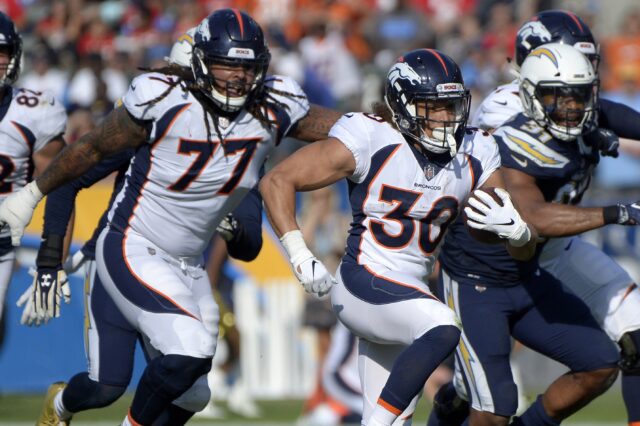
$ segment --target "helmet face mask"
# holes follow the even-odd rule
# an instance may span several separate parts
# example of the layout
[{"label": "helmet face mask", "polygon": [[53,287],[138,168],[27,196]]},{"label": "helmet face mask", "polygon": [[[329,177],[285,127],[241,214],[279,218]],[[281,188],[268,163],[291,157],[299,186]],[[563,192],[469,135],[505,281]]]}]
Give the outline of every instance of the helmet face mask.
[{"label": "helmet face mask", "polygon": [[549,123],[551,129],[558,132],[567,138],[576,137],[582,134],[582,129],[591,119],[595,111],[595,104],[597,97],[597,87],[592,85],[546,85],[541,81],[537,86],[535,92],[535,98],[542,105],[545,116],[545,122]]},{"label": "helmet face mask", "polygon": [[191,65],[195,80],[203,94],[224,112],[235,113],[254,100],[264,82],[271,56],[265,43],[262,30],[254,20],[244,13],[233,9],[223,9],[215,12],[203,20],[196,30],[194,38],[193,54],[191,60]]},{"label": "helmet face mask", "polygon": [[599,81],[588,58],[576,49],[570,46],[552,43],[540,47],[532,52],[523,63],[521,71],[520,94],[525,115],[535,120],[540,126],[544,127],[555,137],[561,140],[570,141],[575,139],[593,126],[596,118],[596,111],[599,89]]},{"label": "helmet face mask", "polygon": [[458,129],[465,126],[468,117],[470,102],[470,96],[462,92],[459,96],[442,97],[434,96],[417,96],[408,102],[406,108],[413,117],[409,120],[410,126],[409,131],[404,133],[430,151],[436,153],[451,152],[451,145],[456,146],[455,136]]},{"label": "helmet face mask", "polygon": [[465,88],[459,68],[452,59],[438,51],[429,49],[421,49],[407,53],[394,64],[388,74],[385,97],[387,104],[393,113],[394,119],[401,133],[428,151],[437,154],[449,152],[452,157],[457,152],[457,148],[462,139],[468,118],[470,106],[470,92]]},{"label": "helmet face mask", "polygon": [[236,112],[245,105],[250,95],[263,83],[268,63],[256,61],[236,61],[218,57],[207,57],[201,49],[195,48],[195,61],[200,69],[198,82],[206,96],[213,100],[222,110],[229,112]]}]

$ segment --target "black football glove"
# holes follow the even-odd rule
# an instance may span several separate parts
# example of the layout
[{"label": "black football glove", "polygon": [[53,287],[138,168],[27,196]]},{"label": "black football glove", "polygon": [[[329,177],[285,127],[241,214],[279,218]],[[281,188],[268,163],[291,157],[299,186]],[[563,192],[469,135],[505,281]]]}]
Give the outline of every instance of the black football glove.
[{"label": "black football glove", "polygon": [[615,158],[619,156],[619,138],[613,131],[603,128],[598,128],[584,136],[586,142],[591,146],[597,149],[602,156],[607,156]]}]

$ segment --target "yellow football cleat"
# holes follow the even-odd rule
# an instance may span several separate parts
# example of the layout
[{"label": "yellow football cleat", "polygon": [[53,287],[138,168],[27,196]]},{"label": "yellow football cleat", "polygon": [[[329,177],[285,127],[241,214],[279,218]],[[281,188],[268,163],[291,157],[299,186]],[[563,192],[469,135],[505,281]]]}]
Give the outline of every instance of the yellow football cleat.
[{"label": "yellow football cleat", "polygon": [[61,420],[57,414],[54,407],[54,400],[57,394],[66,387],[66,383],[62,382],[56,382],[49,386],[46,394],[42,411],[36,424],[36,426],[67,426],[70,424],[70,420]]}]

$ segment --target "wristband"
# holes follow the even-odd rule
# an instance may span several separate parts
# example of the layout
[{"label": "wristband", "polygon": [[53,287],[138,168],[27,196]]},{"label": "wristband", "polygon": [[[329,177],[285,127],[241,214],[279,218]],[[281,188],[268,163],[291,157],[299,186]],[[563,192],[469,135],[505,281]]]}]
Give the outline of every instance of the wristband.
[{"label": "wristband", "polygon": [[280,240],[286,251],[292,264],[296,265],[306,259],[313,257],[313,255],[307,246],[300,230],[292,230],[284,234],[280,239]]},{"label": "wristband", "polygon": [[36,261],[36,265],[38,269],[43,268],[55,268],[61,265],[64,240],[64,236],[53,234],[51,234],[44,237],[43,241],[41,242]]},{"label": "wristband", "polygon": [[624,223],[624,220],[621,221],[621,210],[619,205],[608,206],[603,208],[603,218],[605,224],[617,224]]}]

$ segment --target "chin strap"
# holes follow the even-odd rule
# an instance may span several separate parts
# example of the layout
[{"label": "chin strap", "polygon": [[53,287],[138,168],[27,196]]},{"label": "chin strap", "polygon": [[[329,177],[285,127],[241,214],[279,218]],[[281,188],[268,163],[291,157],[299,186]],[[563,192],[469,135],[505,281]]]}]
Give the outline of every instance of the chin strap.
[{"label": "chin strap", "polygon": [[449,149],[449,152],[452,158],[456,155],[457,151],[457,143],[454,136],[455,131],[449,129],[451,128],[440,127],[433,129],[432,134],[433,139],[441,142],[445,142]]}]

